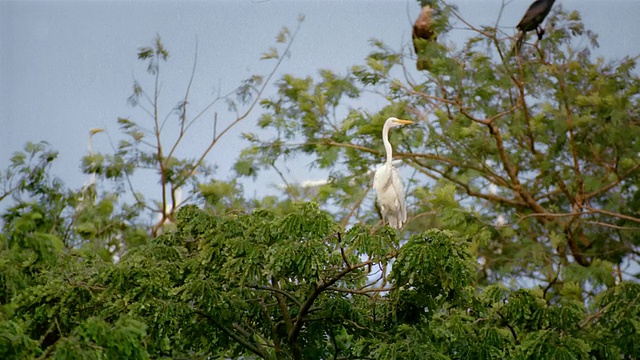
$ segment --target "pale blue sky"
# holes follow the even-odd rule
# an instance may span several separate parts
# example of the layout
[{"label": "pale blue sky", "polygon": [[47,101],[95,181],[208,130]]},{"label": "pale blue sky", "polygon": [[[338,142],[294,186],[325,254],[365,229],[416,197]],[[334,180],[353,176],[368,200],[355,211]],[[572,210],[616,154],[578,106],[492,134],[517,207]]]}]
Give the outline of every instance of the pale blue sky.
[{"label": "pale blue sky", "polygon": [[[148,121],[141,112],[126,105],[134,77],[149,85],[144,64],[136,60],[137,47],[148,45],[158,33],[172,55],[163,75],[163,97],[167,111],[179,101],[187,84],[193,60],[196,37],[199,45],[198,68],[190,104],[199,109],[215,96],[215,90],[230,91],[243,79],[256,72],[265,72],[270,64],[257,60],[272,44],[281,26],[295,27],[298,14],[306,17],[288,60],[284,62],[280,73],[293,73],[300,76],[315,75],[321,67],[345,74],[351,65],[362,64],[370,49],[368,39],[377,38],[396,49],[409,45],[412,23],[420,10],[415,0],[357,1],[210,1],[206,2],[148,1],[75,1],[0,1],[0,168],[4,170],[12,153],[29,141],[47,140],[60,154],[53,171],[69,185],[78,187],[87,180],[80,170],[80,158],[86,154],[88,130],[95,127],[106,128],[114,139],[119,139],[116,118],[127,117],[140,122]],[[640,0],[558,0],[565,8],[580,10],[587,27],[599,34],[600,48],[596,53],[611,58],[640,54],[640,30],[637,25]],[[241,126],[233,131],[210,155],[209,162],[219,165],[218,178],[233,178],[231,166],[245,143],[238,141],[242,131],[255,131],[255,118],[260,114],[259,110]],[[502,0],[452,0],[467,20],[476,25],[494,25]],[[500,24],[506,32],[511,32],[532,0],[512,0],[506,8]],[[195,137],[182,154],[198,153],[207,139]],[[97,150],[110,151],[106,137],[97,135],[94,142]],[[454,31],[445,41],[461,44],[466,31]],[[263,196],[269,188],[248,182],[245,189],[252,194],[258,188]],[[297,181],[321,178],[324,174],[291,175]],[[383,105],[360,102],[352,106],[368,109]],[[222,104],[220,122],[228,121]],[[259,180],[271,185],[278,181],[271,178]]]}]

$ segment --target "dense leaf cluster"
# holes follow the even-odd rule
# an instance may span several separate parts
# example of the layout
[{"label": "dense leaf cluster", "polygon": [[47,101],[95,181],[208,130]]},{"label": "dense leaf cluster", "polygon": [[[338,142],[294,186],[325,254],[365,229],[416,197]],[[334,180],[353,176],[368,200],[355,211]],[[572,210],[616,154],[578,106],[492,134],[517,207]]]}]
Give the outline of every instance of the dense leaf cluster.
[{"label": "dense leaf cluster", "polygon": [[[636,337],[640,300],[640,284],[623,283],[601,293],[589,306],[568,296],[557,302],[549,301],[542,289],[510,290],[500,284],[477,288],[475,265],[469,241],[450,231],[431,230],[414,235],[401,246],[391,229],[357,226],[343,233],[328,213],[309,203],[295,206],[295,210],[283,216],[268,210],[218,215],[188,205],[179,212],[177,230],[127,252],[118,263],[80,256],[74,252],[57,254],[56,265],[33,276],[34,284],[20,292],[5,309],[0,338],[0,354],[4,358],[48,357],[63,359],[90,358],[189,358],[257,356],[263,358],[531,358],[565,359],[598,357],[614,359],[639,353]],[[391,272],[385,266],[395,258]]]}]

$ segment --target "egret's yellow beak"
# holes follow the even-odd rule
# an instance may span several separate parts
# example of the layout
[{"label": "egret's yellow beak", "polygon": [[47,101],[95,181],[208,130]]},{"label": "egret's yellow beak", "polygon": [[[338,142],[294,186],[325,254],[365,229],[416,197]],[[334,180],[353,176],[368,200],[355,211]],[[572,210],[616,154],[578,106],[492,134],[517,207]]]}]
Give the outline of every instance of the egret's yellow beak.
[{"label": "egret's yellow beak", "polygon": [[414,122],[409,120],[400,119],[396,119],[392,121],[394,122],[403,125],[414,124]]}]

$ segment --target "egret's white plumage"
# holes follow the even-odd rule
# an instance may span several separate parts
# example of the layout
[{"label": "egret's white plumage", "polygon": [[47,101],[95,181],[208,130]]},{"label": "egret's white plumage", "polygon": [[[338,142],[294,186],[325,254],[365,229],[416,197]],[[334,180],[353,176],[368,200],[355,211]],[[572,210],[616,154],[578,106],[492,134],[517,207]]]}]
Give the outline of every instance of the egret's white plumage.
[{"label": "egret's white plumage", "polygon": [[405,199],[403,185],[396,168],[392,165],[392,148],[388,139],[388,135],[391,128],[413,123],[412,121],[399,119],[392,117],[387,119],[383,127],[382,134],[383,141],[386,154],[386,162],[376,170],[373,185],[377,195],[377,200],[381,210],[383,221],[387,222],[390,226],[399,229],[406,221],[407,217]]}]

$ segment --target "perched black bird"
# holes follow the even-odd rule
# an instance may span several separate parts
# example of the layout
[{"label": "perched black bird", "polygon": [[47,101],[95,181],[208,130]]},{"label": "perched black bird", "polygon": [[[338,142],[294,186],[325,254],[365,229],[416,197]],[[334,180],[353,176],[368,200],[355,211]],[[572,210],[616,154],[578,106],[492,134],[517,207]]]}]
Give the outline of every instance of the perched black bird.
[{"label": "perched black bird", "polygon": [[415,53],[418,58],[416,66],[418,70],[424,70],[428,69],[430,62],[423,54],[425,47],[427,41],[434,41],[438,37],[432,27],[432,7],[428,6],[424,6],[419,16],[413,26],[412,35]]},{"label": "perched black bird", "polygon": [[521,32],[516,42],[516,46],[519,50],[527,32],[535,30],[539,41],[542,37],[545,31],[540,26],[550,11],[555,1],[556,0],[537,0],[531,4],[531,5],[517,26],[517,29],[521,31]]}]

